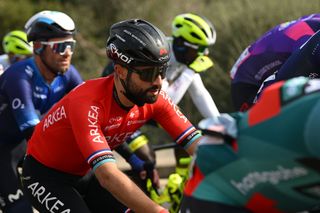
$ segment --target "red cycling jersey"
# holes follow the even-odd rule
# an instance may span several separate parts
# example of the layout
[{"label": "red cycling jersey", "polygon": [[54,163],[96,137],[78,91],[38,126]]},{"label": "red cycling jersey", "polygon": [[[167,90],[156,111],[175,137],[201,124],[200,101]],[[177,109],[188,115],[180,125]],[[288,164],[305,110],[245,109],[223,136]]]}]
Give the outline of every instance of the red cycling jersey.
[{"label": "red cycling jersey", "polygon": [[114,79],[111,75],[110,77],[89,80],[77,87],[60,101],[52,107],[48,113],[36,127],[32,137],[28,143],[27,154],[32,156],[46,166],[68,173],[76,175],[84,175],[91,167],[95,169],[100,165],[106,162],[113,162],[115,161],[111,150],[122,143],[133,133],[150,119],[156,120],[171,136],[176,142],[186,148],[197,139],[201,135],[182,113],[165,92],[161,91],[157,101],[153,104],[146,104],[140,108],[136,105],[129,110],[122,109],[114,99]]}]

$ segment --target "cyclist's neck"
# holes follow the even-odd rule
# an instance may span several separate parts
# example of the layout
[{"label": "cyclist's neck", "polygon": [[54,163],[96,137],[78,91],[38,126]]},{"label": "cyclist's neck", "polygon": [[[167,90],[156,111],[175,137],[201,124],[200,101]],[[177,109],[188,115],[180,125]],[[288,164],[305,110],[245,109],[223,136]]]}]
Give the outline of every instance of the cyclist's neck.
[{"label": "cyclist's neck", "polygon": [[34,60],[35,58],[35,63],[37,66],[43,78],[46,82],[50,84],[55,78],[57,75],[56,73],[52,71],[40,57],[36,57],[35,55]]},{"label": "cyclist's neck", "polygon": [[119,105],[119,106],[125,110],[129,111],[134,105],[129,99],[127,99],[123,93],[124,92],[124,88],[123,88],[119,78],[115,74],[114,79],[113,97],[115,100]]}]

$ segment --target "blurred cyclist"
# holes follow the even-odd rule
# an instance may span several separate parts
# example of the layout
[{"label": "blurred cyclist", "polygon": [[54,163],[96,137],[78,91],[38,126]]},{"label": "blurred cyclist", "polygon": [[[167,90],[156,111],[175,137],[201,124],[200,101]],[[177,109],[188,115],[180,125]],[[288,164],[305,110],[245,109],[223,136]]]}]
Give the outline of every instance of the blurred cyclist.
[{"label": "blurred cyclist", "polygon": [[26,58],[32,56],[33,50],[32,43],[27,41],[27,36],[25,32],[17,30],[15,30],[6,34],[3,39],[2,43],[5,54],[1,55],[0,56],[0,75],[12,64],[16,62]]},{"label": "blurred cyclist", "polygon": [[281,67],[291,54],[300,47],[313,35],[320,29],[320,14],[313,14],[288,22],[286,22],[276,26],[264,34],[258,39],[244,50],[232,68],[230,74],[232,79],[231,86],[231,92],[234,105],[236,111],[245,111],[253,105],[255,97],[260,87],[264,81],[266,79],[281,68]]},{"label": "blurred cyclist", "polygon": [[261,86],[258,92],[254,101],[256,103],[259,99],[260,95],[264,89],[276,82],[289,79],[295,77],[301,76],[308,77],[311,79],[320,78],[320,51],[319,47],[320,39],[320,29],[307,41],[299,48],[295,50],[278,71],[273,74],[266,79]]},{"label": "blurred cyclist", "polygon": [[74,35],[75,33],[75,26],[73,20],[67,15],[63,13],[54,11],[43,11],[36,14],[29,19],[25,26],[29,43],[33,42],[34,57],[14,63],[0,77],[0,175],[0,208],[5,212],[27,213],[32,211],[30,204],[27,202],[20,188],[20,183],[16,169],[18,163],[25,154],[25,140],[31,137],[34,127],[51,107],[55,103],[76,86],[82,82],[80,75],[76,69],[70,64],[75,45]]},{"label": "blurred cyclist", "polygon": [[[299,77],[285,81],[281,81],[270,86],[263,92],[259,101],[248,112],[235,115],[236,120],[225,114],[218,118],[204,120],[199,123],[199,127],[204,135],[199,143],[191,177],[186,185],[181,212],[186,213],[192,213],[203,212],[203,208],[208,212],[258,212],[278,213],[283,212],[320,212],[320,198],[319,189],[320,185],[319,160],[320,155],[319,134],[318,128],[320,119],[320,79],[314,79],[310,80],[304,77]],[[237,139],[238,150],[234,150],[225,140],[226,136]]]}]

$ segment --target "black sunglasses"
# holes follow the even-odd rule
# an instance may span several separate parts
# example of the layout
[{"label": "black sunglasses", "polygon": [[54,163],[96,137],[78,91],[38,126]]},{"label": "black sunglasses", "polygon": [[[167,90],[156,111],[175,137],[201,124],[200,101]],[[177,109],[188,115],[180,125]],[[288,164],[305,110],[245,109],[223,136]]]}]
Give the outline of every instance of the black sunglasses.
[{"label": "black sunglasses", "polygon": [[163,79],[166,77],[166,73],[168,66],[166,63],[165,65],[152,67],[146,67],[139,69],[131,67],[125,67],[127,68],[129,72],[133,72],[139,75],[140,79],[143,81],[150,82],[154,82],[160,74],[161,79]]}]

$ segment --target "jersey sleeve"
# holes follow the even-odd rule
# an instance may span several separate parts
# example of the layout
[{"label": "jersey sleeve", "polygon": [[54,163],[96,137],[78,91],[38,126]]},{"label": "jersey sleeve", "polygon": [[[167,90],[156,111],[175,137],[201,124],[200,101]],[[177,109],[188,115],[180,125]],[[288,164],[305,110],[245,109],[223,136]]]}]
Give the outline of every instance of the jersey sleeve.
[{"label": "jersey sleeve", "polygon": [[68,110],[69,112],[69,120],[72,127],[73,133],[79,148],[87,162],[91,167],[94,170],[104,163],[109,162],[115,162],[113,154],[105,138],[101,129],[101,123],[103,120],[103,110],[101,105],[93,101],[82,98],[73,98],[70,102]]},{"label": "jersey sleeve", "polygon": [[177,79],[176,79],[167,87],[166,91],[171,98],[175,104],[178,104],[181,100],[185,94],[193,80],[194,76],[196,73],[192,70],[188,68],[186,68],[180,75]]},{"label": "jersey sleeve", "polygon": [[17,123],[21,131],[34,126],[40,122],[40,112],[37,112],[33,103],[32,92],[32,88],[29,77],[25,74],[9,68],[6,72],[7,76],[7,81],[5,84],[5,92],[7,96],[8,100],[9,107],[10,107]]},{"label": "jersey sleeve", "polygon": [[174,104],[167,93],[163,91],[161,91],[158,99],[154,107],[154,114],[153,119],[157,121],[168,133],[175,141],[176,143],[180,145],[186,149],[201,136],[200,131],[197,130],[180,110],[178,106]]},{"label": "jersey sleeve", "polygon": [[212,97],[209,92],[204,85],[201,78],[199,74],[196,74],[188,90],[189,93],[194,103],[198,110],[204,118],[213,117],[219,116],[219,111]]}]

